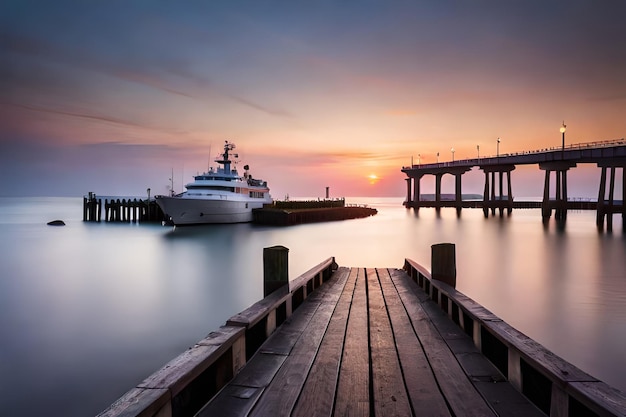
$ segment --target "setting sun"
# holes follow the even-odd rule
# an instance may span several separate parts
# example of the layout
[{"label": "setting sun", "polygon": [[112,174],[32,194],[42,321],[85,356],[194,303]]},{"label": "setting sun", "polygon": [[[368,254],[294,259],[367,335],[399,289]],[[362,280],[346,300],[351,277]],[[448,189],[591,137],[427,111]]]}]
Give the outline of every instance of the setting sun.
[{"label": "setting sun", "polygon": [[369,182],[370,184],[374,184],[378,182],[380,178],[377,175],[372,173],[373,174],[368,175]]}]

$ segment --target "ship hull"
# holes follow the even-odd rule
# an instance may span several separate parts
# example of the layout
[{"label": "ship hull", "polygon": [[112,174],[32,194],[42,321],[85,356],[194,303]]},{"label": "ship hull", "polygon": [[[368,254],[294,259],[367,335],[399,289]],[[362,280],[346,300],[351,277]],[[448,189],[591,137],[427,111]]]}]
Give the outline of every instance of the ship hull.
[{"label": "ship hull", "polygon": [[262,208],[264,203],[272,202],[261,199],[256,201],[245,200],[194,198],[158,196],[156,200],[157,203],[165,214],[176,225],[213,224],[242,223],[253,221],[252,210],[256,208]]}]

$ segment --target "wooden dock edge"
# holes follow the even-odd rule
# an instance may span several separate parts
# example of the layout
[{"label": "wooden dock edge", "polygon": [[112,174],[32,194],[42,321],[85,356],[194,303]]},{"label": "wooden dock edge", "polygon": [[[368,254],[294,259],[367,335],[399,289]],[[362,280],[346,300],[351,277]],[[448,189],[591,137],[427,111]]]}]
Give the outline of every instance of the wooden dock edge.
[{"label": "wooden dock edge", "polygon": [[99,417],[168,417],[174,415],[192,416],[233,378],[262,344],[302,303],[313,291],[329,279],[337,268],[334,257],[330,257],[312,268],[290,282],[288,287],[278,290],[227,320],[226,324],[210,334],[130,390],[97,416]]},{"label": "wooden dock edge", "polygon": [[545,413],[550,416],[568,416],[587,415],[610,416],[626,416],[626,393],[619,390],[589,375],[565,360],[559,357],[535,341],[509,325],[485,308],[446,283],[433,279],[429,271],[418,263],[410,259],[405,259],[404,269],[414,282],[459,326],[471,337],[479,351],[497,367],[513,386]]}]

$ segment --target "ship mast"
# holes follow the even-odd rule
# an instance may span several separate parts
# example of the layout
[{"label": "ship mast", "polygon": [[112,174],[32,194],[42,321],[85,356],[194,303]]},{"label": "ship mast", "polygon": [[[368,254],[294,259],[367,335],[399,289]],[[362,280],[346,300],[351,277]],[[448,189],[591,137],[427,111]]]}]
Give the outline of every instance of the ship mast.
[{"label": "ship mast", "polygon": [[[224,153],[221,156],[223,157],[220,159],[216,159],[216,162],[224,165],[224,172],[227,176],[231,174],[231,162],[232,162],[229,158],[229,151],[231,151],[235,148],[235,144],[225,141],[224,149]],[[236,159],[238,156],[237,154],[233,154]]]}]

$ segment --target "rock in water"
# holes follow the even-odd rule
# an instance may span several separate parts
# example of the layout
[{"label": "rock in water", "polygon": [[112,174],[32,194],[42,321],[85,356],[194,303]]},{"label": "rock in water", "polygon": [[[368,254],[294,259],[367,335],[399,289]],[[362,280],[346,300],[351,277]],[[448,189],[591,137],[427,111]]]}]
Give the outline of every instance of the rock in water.
[{"label": "rock in water", "polygon": [[47,223],[47,225],[56,226],[63,226],[65,225],[64,221],[60,220],[55,220]]}]

